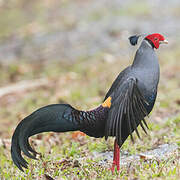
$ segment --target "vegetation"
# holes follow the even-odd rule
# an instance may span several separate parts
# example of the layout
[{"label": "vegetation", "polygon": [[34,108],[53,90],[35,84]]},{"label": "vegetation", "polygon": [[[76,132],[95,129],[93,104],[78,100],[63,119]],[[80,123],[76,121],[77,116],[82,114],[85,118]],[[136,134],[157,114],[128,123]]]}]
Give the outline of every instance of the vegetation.
[{"label": "vegetation", "polygon": [[[179,16],[179,5],[175,3],[167,2],[162,12],[161,0],[154,5],[148,1],[133,2],[129,1],[94,1],[50,0],[39,1],[31,0],[11,0],[5,1],[1,0],[0,5],[0,126],[0,179],[20,179],[24,180],[31,179],[140,179],[165,179],[169,180],[180,179],[180,157],[179,153],[180,143],[180,62],[180,40],[178,32]],[[166,35],[170,43],[167,47],[160,47],[158,53],[161,69],[161,75],[157,100],[154,109],[147,121],[150,128],[147,135],[139,128],[142,139],[138,139],[134,133],[135,141],[134,145],[128,138],[121,150],[122,157],[128,157],[151,151],[165,144],[179,146],[164,158],[150,157],[143,157],[137,160],[132,159],[121,165],[121,170],[113,174],[109,170],[113,159],[108,156],[113,150],[113,138],[109,138],[107,142],[103,139],[97,139],[86,136],[75,136],[72,132],[64,133],[46,133],[35,136],[30,139],[32,145],[40,154],[38,155],[39,161],[31,160],[26,158],[29,163],[29,168],[23,173],[18,170],[11,160],[10,151],[10,140],[15,128],[20,121],[39,107],[54,103],[68,103],[79,109],[87,110],[95,107],[101,103],[108,89],[120,71],[129,65],[134,55],[135,48],[128,44],[127,28],[130,33],[143,33],[149,31],[153,32],[161,28],[161,33]],[[66,41],[62,38],[56,39],[60,36],[58,32],[62,33],[62,36],[71,37]],[[168,16],[168,21],[164,21],[165,16],[164,11]],[[39,82],[39,84],[35,86],[33,82]]]},{"label": "vegetation", "polygon": [[[1,65],[1,84],[7,85],[20,81],[25,81],[43,78],[47,79],[48,83],[35,89],[31,89],[6,95],[1,98],[0,121],[1,131],[1,138],[4,139],[10,138],[17,123],[24,117],[36,109],[47,104],[67,102],[80,109],[87,109],[92,108],[101,103],[105,94],[113,80],[121,69],[126,66],[125,61],[119,60],[112,62],[104,61],[103,56],[97,59],[77,62],[73,64],[58,62],[50,62],[34,64],[21,61],[18,65],[12,63],[9,67]],[[94,156],[95,152],[113,151],[113,138],[111,138],[105,143],[105,139],[97,139],[84,136],[73,138],[72,132],[59,134],[55,133],[48,133],[38,135],[31,140],[34,147],[37,151],[41,153],[39,161],[29,160],[29,169],[22,173],[13,165],[10,155],[10,143],[5,139],[1,146],[0,156],[1,178],[8,179],[33,179],[43,177],[47,174],[53,178],[72,179],[90,179],[94,178],[101,179],[114,179],[119,178],[126,179],[130,178],[145,179],[151,178],[168,179],[178,179],[179,175],[179,156],[176,150],[168,159],[160,161],[156,160],[150,161],[142,160],[128,166],[122,165],[120,173],[113,174],[108,170],[111,162],[101,163],[101,158]],[[135,145],[128,139],[122,148],[122,152],[127,151],[129,155],[141,153],[158,147],[158,145],[168,143],[170,144],[175,143],[179,145],[180,123],[179,100],[179,72],[177,68],[179,65],[174,54],[174,59],[169,60],[170,56],[165,53],[160,55],[161,71],[161,79],[157,101],[153,112],[148,121],[150,129],[149,134],[145,136],[141,130],[142,141],[137,139]],[[5,82],[2,77],[7,77]]]}]

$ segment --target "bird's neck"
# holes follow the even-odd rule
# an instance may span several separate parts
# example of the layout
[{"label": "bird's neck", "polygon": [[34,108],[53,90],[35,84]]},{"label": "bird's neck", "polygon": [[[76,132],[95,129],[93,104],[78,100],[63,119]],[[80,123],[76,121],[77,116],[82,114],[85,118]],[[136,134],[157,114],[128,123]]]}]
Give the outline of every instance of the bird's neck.
[{"label": "bird's neck", "polygon": [[158,59],[153,47],[149,43],[148,41],[144,40],[143,41],[140,46],[136,53],[132,67],[131,65],[132,72],[141,83],[142,81],[146,89],[145,93],[148,89],[148,91],[154,91],[158,88],[157,87],[159,80],[160,72]]},{"label": "bird's neck", "polygon": [[144,39],[141,44],[139,48],[136,53],[132,66],[134,68],[146,68],[148,69],[157,67],[158,69],[159,65],[158,61],[157,56],[151,43],[145,39]]}]

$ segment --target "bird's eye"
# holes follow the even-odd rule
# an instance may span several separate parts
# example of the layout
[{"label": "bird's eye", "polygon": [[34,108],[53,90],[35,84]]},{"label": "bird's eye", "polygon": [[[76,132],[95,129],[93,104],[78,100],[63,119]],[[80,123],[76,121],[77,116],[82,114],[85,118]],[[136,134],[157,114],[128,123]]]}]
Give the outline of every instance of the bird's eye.
[{"label": "bird's eye", "polygon": [[154,40],[157,41],[159,39],[155,37]]}]

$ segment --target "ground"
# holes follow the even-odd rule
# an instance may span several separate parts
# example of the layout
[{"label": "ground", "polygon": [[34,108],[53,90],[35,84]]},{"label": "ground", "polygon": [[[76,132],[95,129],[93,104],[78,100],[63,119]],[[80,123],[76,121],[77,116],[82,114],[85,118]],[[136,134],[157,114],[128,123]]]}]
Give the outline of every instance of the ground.
[{"label": "ground", "polygon": [[[156,1],[142,1],[138,4],[135,0],[123,1],[118,0],[80,1],[63,0],[58,4],[59,0],[45,0],[43,4],[38,1],[30,0],[10,1],[0,1],[0,75],[0,171],[0,179],[108,179],[166,179],[171,180],[180,178],[180,157],[179,153],[180,141],[180,64],[179,14],[180,2],[175,0],[167,3],[161,8],[162,0]],[[157,32],[163,33],[169,42],[169,45],[161,45],[157,52],[161,69],[161,74],[157,99],[155,106],[147,121],[150,128],[147,135],[139,128],[141,140],[134,133],[135,144],[128,139],[121,149],[121,170],[112,174],[110,170],[114,138],[109,138],[107,142],[103,139],[97,139],[86,136],[76,137],[72,132],[64,133],[48,133],[40,134],[31,138],[31,144],[40,154],[37,161],[26,158],[29,163],[29,168],[23,173],[16,168],[11,159],[10,152],[10,141],[15,128],[20,121],[39,107],[54,103],[68,103],[79,109],[87,110],[95,107],[100,104],[113,81],[119,73],[132,62],[137,47],[130,46],[128,39],[129,35],[136,33]],[[160,154],[147,155],[160,147],[168,147],[169,153],[164,157]],[[161,148],[161,153],[165,152],[165,148]],[[123,160],[124,156],[131,160]],[[78,10],[80,6],[82,11]]]},{"label": "ground", "polygon": [[[129,63],[117,58],[114,62],[107,61],[102,57],[99,58],[85,61],[80,61],[73,64],[55,62],[35,64],[23,62],[17,66],[12,64],[8,67],[4,66],[1,67],[1,82],[4,83],[2,77],[6,76],[6,86],[22,80],[26,84],[32,83],[32,79],[46,79],[47,83],[38,87],[27,89],[22,89],[17,92],[10,93],[1,97],[1,106],[0,115],[1,137],[4,141],[1,146],[0,156],[1,160],[1,177],[8,179],[33,179],[43,177],[48,174],[53,178],[82,179],[90,179],[94,178],[101,179],[114,179],[118,178],[131,179],[146,179],[155,177],[161,179],[178,179],[179,175],[179,157],[177,150],[168,157],[168,159],[159,161],[154,160],[150,161],[144,160],[130,166],[122,166],[120,173],[111,174],[108,168],[111,164],[98,163],[102,160],[95,156],[93,152],[104,152],[113,150],[113,138],[110,138],[106,143],[104,139],[97,139],[84,136],[73,138],[71,132],[59,134],[53,133],[41,134],[32,138],[33,145],[37,151],[41,153],[40,161],[28,160],[29,168],[24,174],[17,169],[12,162],[10,155],[10,145],[7,139],[11,138],[14,129],[19,121],[36,109],[47,104],[67,102],[77,108],[86,110],[95,107],[102,102],[104,96],[116,75]],[[128,155],[132,155],[145,152],[154,149],[163,144],[179,144],[180,124],[180,98],[179,89],[180,85],[178,80],[179,76],[179,62],[176,61],[176,56],[170,56],[168,51],[160,54],[161,76],[157,100],[153,112],[147,120],[150,128],[146,136],[139,127],[142,139],[138,140],[135,134],[136,141],[134,144],[128,139],[122,148],[122,152],[128,152]]]}]

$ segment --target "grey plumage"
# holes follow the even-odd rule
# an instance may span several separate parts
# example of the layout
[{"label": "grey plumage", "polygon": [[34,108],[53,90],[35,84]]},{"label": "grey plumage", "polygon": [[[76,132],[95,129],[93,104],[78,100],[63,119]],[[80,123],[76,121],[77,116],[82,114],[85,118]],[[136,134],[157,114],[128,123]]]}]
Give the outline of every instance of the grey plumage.
[{"label": "grey plumage", "polygon": [[[159,80],[159,63],[156,54],[154,50],[154,46],[145,39],[144,39],[137,51],[132,65],[123,70],[116,79],[107,93],[104,100],[110,98],[108,106],[104,103],[93,110],[87,111],[80,111],[67,104],[57,104],[46,106],[37,110],[22,120],[18,125],[12,137],[11,154],[13,161],[19,169],[23,171],[23,167],[27,168],[27,161],[22,157],[21,152],[30,158],[36,159],[35,155],[36,151],[30,146],[28,139],[29,137],[42,132],[47,132],[51,131],[56,132],[63,132],[80,130],[88,135],[96,138],[105,136],[106,140],[110,136],[115,136],[120,148],[130,134],[132,141],[133,139],[132,132],[135,131],[139,138],[140,136],[137,127],[140,125],[146,134],[147,123],[144,119],[151,111],[154,105],[157,93],[157,88]],[[134,45],[136,43],[136,38],[132,40]]]},{"label": "grey plumage", "polygon": [[114,82],[107,94],[105,99],[110,96],[112,97],[112,105],[110,109],[108,114],[108,118],[106,124],[105,137],[107,140],[108,136],[116,136],[117,142],[120,147],[121,147],[125,140],[130,135],[133,141],[132,132],[135,130],[139,138],[139,134],[137,128],[139,124],[147,134],[145,127],[147,127],[147,124],[144,119],[151,111],[153,107],[156,98],[158,82],[159,82],[159,65],[157,57],[155,52],[153,48],[149,42],[145,40],[143,40],[139,48],[136,53],[134,60],[131,66],[127,67],[124,71],[121,72]]}]

